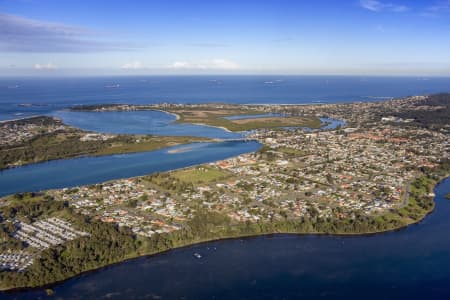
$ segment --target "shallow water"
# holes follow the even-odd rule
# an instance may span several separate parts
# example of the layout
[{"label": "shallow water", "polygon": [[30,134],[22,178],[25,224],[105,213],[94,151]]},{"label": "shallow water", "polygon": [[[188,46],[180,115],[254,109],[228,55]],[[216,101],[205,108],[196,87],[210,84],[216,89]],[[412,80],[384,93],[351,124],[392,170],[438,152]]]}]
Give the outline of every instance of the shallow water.
[{"label": "shallow water", "polygon": [[241,133],[232,133],[216,127],[188,124],[175,123],[176,118],[174,115],[159,111],[149,110],[145,111],[109,112],[88,112],[58,111],[51,114],[61,119],[67,124],[86,130],[106,133],[129,134],[145,134],[169,136],[190,136],[227,139],[243,137]]}]

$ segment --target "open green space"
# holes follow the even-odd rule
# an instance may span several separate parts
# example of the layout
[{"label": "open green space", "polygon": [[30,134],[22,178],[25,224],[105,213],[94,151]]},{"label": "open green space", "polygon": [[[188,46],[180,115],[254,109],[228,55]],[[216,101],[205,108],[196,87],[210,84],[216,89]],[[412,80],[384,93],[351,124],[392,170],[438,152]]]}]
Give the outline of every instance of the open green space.
[{"label": "open green space", "polygon": [[181,109],[172,108],[167,110],[168,112],[173,113],[179,116],[177,122],[184,123],[202,124],[211,126],[222,127],[232,131],[245,131],[257,129],[268,128],[293,127],[300,127],[319,128],[321,125],[319,118],[313,117],[303,117],[287,116],[260,118],[249,118],[237,120],[231,120],[225,119],[225,117],[243,115],[253,115],[267,113],[262,111],[238,109],[227,109],[207,108],[201,107],[203,108],[179,108]]},{"label": "open green space", "polygon": [[201,183],[210,183],[218,180],[222,180],[230,177],[230,174],[228,172],[206,166],[197,167],[186,169],[171,172],[171,176],[177,179],[186,183],[198,184]]}]

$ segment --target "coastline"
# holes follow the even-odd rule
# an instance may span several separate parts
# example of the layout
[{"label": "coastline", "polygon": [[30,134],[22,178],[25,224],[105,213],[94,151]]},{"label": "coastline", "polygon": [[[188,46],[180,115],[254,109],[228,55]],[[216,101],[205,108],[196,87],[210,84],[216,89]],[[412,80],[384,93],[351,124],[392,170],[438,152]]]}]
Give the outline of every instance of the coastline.
[{"label": "coastline", "polygon": [[176,120],[174,121],[178,121],[180,118],[181,117],[177,114],[172,112],[164,111],[166,110],[156,109],[148,109],[150,110],[162,112],[167,114],[175,116]]},{"label": "coastline", "polygon": [[240,133],[243,131],[232,131],[227,128],[222,126],[218,126],[210,125],[202,123],[189,123],[180,121],[179,123],[186,124],[190,124],[204,126],[206,127],[217,128],[221,129],[229,133]]},{"label": "coastline", "polygon": [[[187,145],[194,143],[215,143],[219,141],[212,139],[196,137],[185,137],[187,138],[191,138],[194,140],[187,143],[176,143],[172,145],[162,145],[162,147],[157,147],[140,151],[135,150],[129,151],[120,151],[108,153],[85,153],[70,155],[63,157],[42,160],[30,162],[25,162],[21,164],[15,165],[10,165],[0,169],[0,173],[9,170],[24,167],[45,163],[53,161],[64,160],[77,159],[91,157],[105,157],[115,155],[123,155],[149,152],[166,149],[173,147]],[[168,136],[160,136],[165,138]]]},{"label": "coastline", "polygon": [[[369,229],[364,232],[358,232],[358,230],[363,231],[365,229],[355,229],[353,233],[347,228],[337,230],[333,229],[320,231],[312,230],[277,230],[277,224],[262,224],[261,232],[256,233],[245,233],[238,229],[243,227],[243,224],[231,225],[236,227],[237,231],[232,232],[228,235],[224,232],[217,231],[217,237],[195,238],[191,240],[179,241],[170,245],[168,249],[153,251],[130,252],[120,258],[111,261],[105,264],[93,267],[91,269],[83,270],[75,274],[67,275],[62,274],[63,280],[57,280],[31,287],[7,288],[0,288],[0,291],[16,291],[51,286],[79,276],[86,273],[104,269],[116,264],[123,263],[132,259],[136,259],[141,257],[158,255],[174,249],[183,248],[209,242],[233,239],[252,238],[276,235],[320,236],[341,237],[360,237],[376,235],[402,230],[412,225],[419,224],[436,209],[435,197],[430,197],[426,200],[433,204],[425,207],[413,217],[409,217],[402,220],[403,224],[392,224],[385,227],[378,227],[374,230]],[[437,181],[433,178],[433,183],[430,182],[430,188],[434,183],[434,190],[444,179]],[[216,127],[218,126],[199,124],[206,126]],[[392,220],[392,216],[388,216],[387,218]],[[279,228],[282,228],[282,221]],[[292,228],[302,228],[300,226]],[[206,162],[198,165],[207,164]],[[413,200],[412,206],[415,205]],[[183,167],[188,168],[193,166]],[[444,178],[449,178],[448,175]],[[163,111],[170,114],[169,112]]]},{"label": "coastline", "polygon": [[[125,153],[121,153],[102,155],[97,155],[99,156],[120,155],[124,155],[136,153],[141,153],[157,151],[166,149],[174,147],[182,147],[185,145],[195,144],[202,143],[219,143],[222,141],[213,140],[209,141],[202,141],[194,142],[186,144],[182,144],[174,145],[169,147],[165,147],[148,151],[135,152]],[[178,168],[171,169],[165,172],[169,173],[182,170],[200,166],[203,165],[212,163],[218,160],[212,160],[212,161],[200,163],[195,164]],[[56,160],[51,160],[29,164],[15,167],[7,169],[0,169],[0,173],[11,169],[23,167],[28,167],[37,164],[44,163],[52,161],[56,161],[59,159],[54,159]],[[107,183],[115,180],[126,179],[135,179],[154,174],[155,173],[149,173],[149,174],[134,176],[123,178],[118,178],[105,181],[100,183]],[[77,157],[60,159],[62,160],[75,159],[89,157],[96,157],[91,155],[83,155]],[[176,152],[167,153],[171,155],[174,154],[180,154],[191,151],[191,148],[186,151],[177,151],[174,149]],[[257,151],[244,152],[238,155],[250,154],[258,151],[262,148],[262,143],[260,147]],[[8,197],[14,194],[7,194],[5,195],[0,195],[0,198]],[[230,156],[222,159],[221,160],[229,159],[237,156]],[[36,192],[42,192],[47,190],[41,190],[39,191],[33,191]],[[50,190],[56,190],[54,189],[47,189]],[[31,191],[25,191],[26,193]],[[168,152],[171,150],[166,150]],[[76,187],[75,185],[71,187]]]},{"label": "coastline", "polygon": [[[149,107],[137,107],[137,108],[130,110],[113,109],[109,110],[103,110],[105,111],[93,109],[77,110],[73,110],[73,108],[66,108],[70,111],[89,112],[118,112],[141,111],[157,111],[165,113],[174,116],[175,118],[173,122],[181,124],[189,124],[202,126],[221,129],[229,133],[245,133],[245,132],[254,129],[244,130],[238,130],[234,131],[224,126],[214,125],[208,124],[201,122],[186,122],[183,117],[179,114],[175,112],[167,110],[157,108]],[[312,126],[308,127],[309,126],[294,126],[300,128],[320,129],[328,124],[320,121],[320,124],[316,127]],[[284,126],[280,125],[272,128],[277,128],[290,127],[288,126]],[[309,105],[316,105],[321,103],[306,104]],[[261,105],[264,106],[270,106],[274,104]],[[248,112],[245,114],[251,114],[255,112]],[[291,105],[297,105],[296,103]],[[241,105],[246,105],[245,103]]]},{"label": "coastline", "polygon": [[[357,233],[338,233],[316,232],[275,231],[269,232],[264,232],[257,234],[239,234],[231,236],[226,236],[214,238],[199,239],[183,243],[161,251],[148,252],[144,252],[129,256],[125,258],[112,263],[92,268],[71,276],[68,276],[64,279],[43,284],[42,285],[7,288],[0,287],[0,293],[8,294],[9,293],[13,294],[15,293],[40,289],[51,288],[63,283],[71,279],[91,273],[98,272],[105,269],[134,260],[145,257],[152,257],[160,255],[176,249],[181,249],[212,242],[232,240],[257,238],[264,237],[288,235],[301,236],[340,237],[367,237],[386,234],[399,231],[404,230],[412,226],[420,225],[426,218],[434,212],[436,206],[435,197],[432,198],[432,207],[428,210],[418,219],[400,226],[378,231],[372,231]],[[450,178],[450,173],[435,182],[434,185],[433,190],[437,188],[442,182]]]}]

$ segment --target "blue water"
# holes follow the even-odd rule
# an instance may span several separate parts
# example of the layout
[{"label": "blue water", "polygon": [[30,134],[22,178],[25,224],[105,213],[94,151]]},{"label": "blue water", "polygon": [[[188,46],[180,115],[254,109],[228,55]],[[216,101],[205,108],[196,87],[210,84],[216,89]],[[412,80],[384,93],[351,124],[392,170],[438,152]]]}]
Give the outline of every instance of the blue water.
[{"label": "blue water", "polygon": [[[137,77],[110,77],[35,79],[31,78],[0,78],[0,120],[9,119],[50,112],[76,104],[125,103],[160,103],[164,102],[185,103],[222,102],[231,103],[282,103],[293,104],[362,101],[376,101],[394,97],[441,92],[450,92],[450,78],[432,77],[428,78],[410,77],[366,77],[344,76],[165,76],[141,76]],[[19,103],[38,105],[30,107],[18,107]],[[120,88],[106,88],[107,85],[120,84]],[[274,84],[264,84],[272,80]],[[17,84],[19,88],[9,88]]]},{"label": "blue water", "polygon": [[64,110],[66,111],[56,111],[51,115],[61,118],[65,123],[82,129],[87,130],[105,133],[132,134],[144,134],[174,136],[192,136],[214,138],[240,138],[243,134],[228,132],[220,128],[199,125],[174,123],[176,116],[159,111],[140,111],[118,112],[77,112]]},{"label": "blue water", "polygon": [[[177,146],[155,151],[128,154],[93,157],[86,157],[53,161],[29,165],[6,170],[0,172],[0,196],[21,192],[42,190],[97,183],[114,179],[131,177],[175,169],[218,160],[257,150],[261,144],[254,142],[235,142],[207,143],[198,143],[181,146]],[[66,123],[87,130],[106,133],[202,136],[214,138],[238,138],[243,136],[239,133],[231,133],[219,128],[186,124],[174,124],[175,116],[159,111],[102,112],[83,112],[57,111],[52,114],[61,118]],[[323,129],[330,129],[343,124],[343,121],[321,118],[322,122],[330,123]],[[188,151],[174,154],[169,152],[180,147],[187,147]]]},{"label": "blue water", "polygon": [[330,118],[320,118],[321,122],[325,124],[327,124],[320,129],[323,130],[330,130],[334,129],[338,127],[344,127],[346,124],[346,122],[341,120],[338,120]]},{"label": "blue water", "polygon": [[[436,210],[419,224],[398,231],[370,236],[351,237],[280,235],[212,242],[169,251],[160,255],[139,258],[80,276],[54,286],[54,298],[69,299],[182,299],[191,300],[214,299],[253,299],[257,300],[274,299],[320,299],[377,300],[381,299],[436,300],[450,299],[450,218],[450,201],[443,196],[450,191],[450,177],[436,187]],[[46,298],[44,289],[15,293],[0,293],[0,299],[29,299]],[[192,256],[196,251],[204,257],[198,260]]]},{"label": "blue water", "polygon": [[[157,172],[166,171],[219,160],[258,150],[261,145],[256,142],[231,141],[216,143],[197,143],[172,147],[154,151],[129,154],[79,158],[46,162],[0,171],[0,196],[18,192],[33,191],[98,183],[113,179],[133,177]],[[169,153],[177,149],[185,149],[177,153]]]}]

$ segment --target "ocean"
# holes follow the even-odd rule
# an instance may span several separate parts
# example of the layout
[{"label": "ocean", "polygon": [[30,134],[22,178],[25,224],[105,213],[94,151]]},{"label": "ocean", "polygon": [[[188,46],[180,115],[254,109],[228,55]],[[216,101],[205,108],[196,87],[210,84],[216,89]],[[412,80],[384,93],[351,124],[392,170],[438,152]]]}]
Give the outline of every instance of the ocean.
[{"label": "ocean", "polygon": [[398,97],[445,92],[450,92],[450,77],[383,77],[327,76],[210,76],[152,76],[61,78],[0,78],[0,120],[14,119],[39,114],[45,114],[69,106],[82,104],[125,103],[140,104],[169,102],[174,103],[200,103],[217,102],[243,104],[268,104],[277,103],[288,104],[331,103],[361,101],[378,101]]}]

